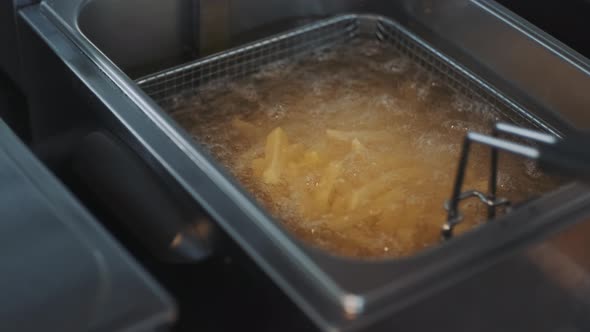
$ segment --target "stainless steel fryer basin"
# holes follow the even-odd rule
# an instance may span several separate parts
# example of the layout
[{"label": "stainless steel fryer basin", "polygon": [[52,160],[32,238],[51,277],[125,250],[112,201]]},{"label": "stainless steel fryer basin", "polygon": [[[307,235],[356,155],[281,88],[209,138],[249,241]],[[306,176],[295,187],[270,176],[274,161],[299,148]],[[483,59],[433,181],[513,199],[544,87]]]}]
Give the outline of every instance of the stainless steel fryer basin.
[{"label": "stainless steel fryer basin", "polygon": [[[194,204],[202,206],[221,228],[233,238],[254,261],[323,329],[354,330],[383,322],[392,313],[439,289],[449,286],[536,239],[576,220],[590,203],[590,192],[581,185],[571,184],[544,196],[494,223],[490,223],[466,236],[412,258],[396,261],[365,262],[336,258],[301,244],[286,233],[214,162],[191,139],[188,134],[172,121],[158,104],[129,77],[147,70],[155,60],[171,59],[179,65],[175,44],[164,48],[169,54],[150,54],[142,41],[138,39],[133,57],[117,56],[115,51],[122,39],[113,34],[110,41],[99,34],[101,24],[110,24],[97,18],[119,9],[117,1],[99,0],[84,2],[53,0],[23,9],[20,15],[49,46],[61,60],[105,107],[102,116],[109,119],[101,124],[108,129],[116,128],[116,133],[161,172],[174,179],[174,183],[192,197]],[[580,91],[590,86],[590,78],[585,70],[587,63],[575,54],[489,1],[454,1],[433,3],[429,1],[375,1],[345,2],[340,5],[332,4],[313,12],[303,12],[302,17],[312,18],[318,14],[330,16],[341,12],[360,11],[378,14],[415,40],[425,41],[419,45],[431,47],[427,53],[437,55],[428,61],[444,59],[441,63],[472,83],[481,88],[476,94],[497,102],[498,108],[508,107],[521,117],[555,132],[564,133],[574,125],[584,128],[589,122],[588,115],[580,111],[580,106],[590,106],[590,100]],[[527,52],[510,53],[510,61],[498,54],[499,45],[508,38],[515,45],[526,48]],[[551,85],[535,79],[533,69],[561,70]],[[289,15],[278,10],[261,20],[261,25],[281,21]],[[140,24],[148,11],[137,6],[124,13],[136,15]],[[162,35],[153,35],[155,45],[164,42],[167,30],[161,30]],[[172,9],[169,18],[163,10],[163,22],[172,27]],[[367,22],[357,16],[346,16],[345,21]],[[243,16],[240,24],[253,28]],[[530,56],[543,61],[529,62]],[[575,81],[574,89],[566,89]],[[550,87],[554,93],[545,94]],[[500,34],[506,38],[494,38]]]}]

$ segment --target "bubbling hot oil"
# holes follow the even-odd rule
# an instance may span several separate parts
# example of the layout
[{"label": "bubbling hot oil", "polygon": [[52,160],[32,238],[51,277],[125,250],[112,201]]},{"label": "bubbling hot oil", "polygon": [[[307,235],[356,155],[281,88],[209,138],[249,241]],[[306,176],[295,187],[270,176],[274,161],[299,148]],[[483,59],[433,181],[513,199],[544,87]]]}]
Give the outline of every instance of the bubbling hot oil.
[{"label": "bubbling hot oil", "polygon": [[[462,140],[468,130],[487,132],[497,118],[489,106],[461,95],[390,47],[371,41],[360,41],[316,52],[297,61],[273,63],[247,78],[231,82],[215,82],[203,87],[193,97],[179,98],[172,116],[183,126],[238,178],[243,185],[287,228],[303,241],[338,255],[368,258],[408,256],[439,242],[441,226],[447,215],[442,205],[450,196]],[[538,172],[533,164],[509,155],[501,155],[498,194],[518,202],[554,188],[558,183]],[[489,150],[476,146],[471,153],[465,188],[486,191],[489,165]],[[460,234],[485,220],[485,209],[478,201],[467,201],[460,206],[466,217],[457,229]]]}]

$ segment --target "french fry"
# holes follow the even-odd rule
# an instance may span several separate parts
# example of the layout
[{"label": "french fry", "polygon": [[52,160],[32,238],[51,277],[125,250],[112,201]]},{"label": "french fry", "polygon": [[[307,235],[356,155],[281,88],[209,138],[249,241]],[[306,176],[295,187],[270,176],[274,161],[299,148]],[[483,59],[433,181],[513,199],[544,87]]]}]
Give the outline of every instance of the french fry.
[{"label": "french fry", "polygon": [[381,193],[387,190],[391,185],[389,180],[392,178],[394,171],[392,171],[382,175],[366,184],[352,193],[350,198],[348,207],[349,211],[354,210],[365,205],[365,203],[372,199]]},{"label": "french fry", "polygon": [[306,172],[309,172],[311,168],[317,165],[320,161],[318,153],[315,151],[305,151],[301,153],[292,149],[290,151],[290,160],[287,165],[287,170],[288,176],[292,177],[296,177],[302,175]]},{"label": "french fry", "polygon": [[359,153],[366,152],[367,150],[367,148],[356,138],[354,138],[351,143],[351,148],[354,153]]},{"label": "french fry", "polygon": [[333,161],[329,163],[319,183],[317,190],[315,194],[315,198],[319,211],[327,211],[329,208],[330,199],[332,195],[336,181],[341,172],[341,163]]},{"label": "french fry", "polygon": [[285,149],[288,144],[288,137],[281,127],[276,127],[267,137],[265,152],[265,159],[266,167],[263,173],[263,181],[267,184],[275,184],[279,183],[282,171],[285,165],[286,153]]}]

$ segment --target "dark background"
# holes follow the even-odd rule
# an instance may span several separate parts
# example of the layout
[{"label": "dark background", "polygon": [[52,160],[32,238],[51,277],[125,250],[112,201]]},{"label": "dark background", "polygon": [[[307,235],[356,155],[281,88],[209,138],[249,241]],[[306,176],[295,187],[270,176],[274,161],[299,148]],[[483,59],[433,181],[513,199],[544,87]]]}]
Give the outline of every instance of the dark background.
[{"label": "dark background", "polygon": [[587,57],[590,58],[590,0],[541,0],[537,1],[533,0],[495,0],[570,47]]}]

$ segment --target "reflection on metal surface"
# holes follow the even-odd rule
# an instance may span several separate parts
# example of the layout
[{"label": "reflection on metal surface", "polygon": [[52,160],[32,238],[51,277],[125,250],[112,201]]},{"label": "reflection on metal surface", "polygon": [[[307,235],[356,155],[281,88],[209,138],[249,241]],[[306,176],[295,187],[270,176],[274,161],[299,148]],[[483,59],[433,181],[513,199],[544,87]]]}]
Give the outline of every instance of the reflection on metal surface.
[{"label": "reflection on metal surface", "polygon": [[579,300],[583,301],[590,306],[590,271],[570,257],[567,252],[560,249],[558,245],[549,243],[545,243],[535,247],[528,252],[531,261],[541,269],[548,278],[561,288]]},{"label": "reflection on metal surface", "polygon": [[354,295],[349,294],[342,297],[342,306],[343,306],[346,318],[351,320],[354,319],[363,312],[364,306],[364,298]]},{"label": "reflection on metal surface", "polygon": [[174,320],[175,310],[172,300],[111,236],[53,176],[14,135],[0,119],[0,241],[2,248],[0,282],[1,302],[0,331],[59,331],[63,332],[93,330],[115,331],[132,330],[141,325],[147,330],[158,329]]},{"label": "reflection on metal surface", "polygon": [[231,34],[230,0],[199,0],[200,10],[199,9],[200,16],[199,25],[200,23],[200,48],[199,53],[201,56],[213,53],[224,49],[228,47],[230,42]]},{"label": "reflection on metal surface", "polygon": [[[103,50],[111,60],[116,62],[120,66],[135,71],[156,66],[160,63],[170,64],[179,61],[184,61],[198,52],[199,39],[198,16],[198,5],[196,0],[129,0],[125,1],[113,0],[87,1],[76,16],[75,21],[94,44]],[[54,1],[53,6],[60,6]],[[66,1],[73,5],[74,1]],[[103,22],[109,22],[108,26]],[[144,47],[136,47],[140,44]]]},{"label": "reflection on metal surface", "polygon": [[208,219],[198,219],[194,224],[194,233],[199,237],[197,238],[206,239],[210,237],[213,230],[212,222]]},{"label": "reflection on metal surface", "polygon": [[175,248],[179,247],[182,241],[183,235],[180,233],[178,233],[173,239],[170,245],[171,248]]},{"label": "reflection on metal surface", "polygon": [[586,221],[578,224],[566,230],[542,244],[532,248],[526,254],[534,264],[551,280],[557,285],[568,293],[572,297],[583,303],[586,311],[590,314],[590,241],[588,241],[588,235],[590,232],[590,221]]}]

